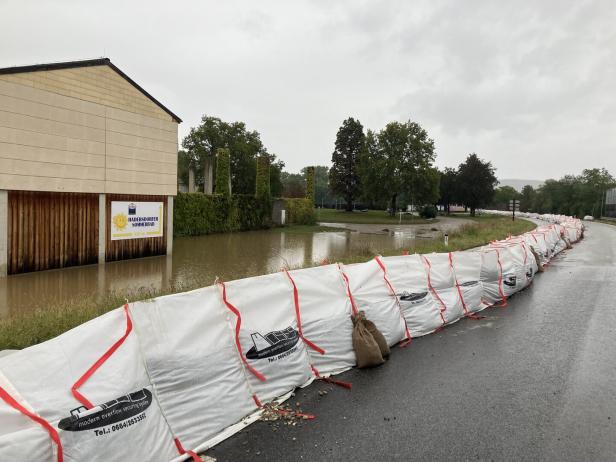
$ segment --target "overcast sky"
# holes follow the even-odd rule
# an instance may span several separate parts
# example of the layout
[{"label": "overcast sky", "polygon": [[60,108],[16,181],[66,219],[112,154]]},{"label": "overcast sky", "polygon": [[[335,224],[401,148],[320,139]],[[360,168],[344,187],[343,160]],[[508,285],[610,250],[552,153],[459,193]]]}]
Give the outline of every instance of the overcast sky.
[{"label": "overcast sky", "polygon": [[492,161],[500,178],[546,179],[592,167],[605,167],[616,175],[616,11],[615,1],[520,1],[288,1],[168,1],[0,0],[0,67],[106,56],[185,121],[180,127],[180,139],[206,114],[246,122],[249,128],[259,131],[266,146],[284,160],[289,171],[297,171],[306,165],[329,164],[337,128],[349,115],[359,119],[365,128],[380,129],[389,121],[411,119],[420,123],[436,142],[438,167],[458,165],[470,151]]}]

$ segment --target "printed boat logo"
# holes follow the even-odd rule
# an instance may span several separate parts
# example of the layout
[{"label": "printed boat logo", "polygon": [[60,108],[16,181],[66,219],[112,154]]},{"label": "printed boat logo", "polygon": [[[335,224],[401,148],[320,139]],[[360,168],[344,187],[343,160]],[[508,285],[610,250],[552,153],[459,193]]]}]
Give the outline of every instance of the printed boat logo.
[{"label": "printed boat logo", "polygon": [[412,293],[405,291],[403,293],[399,295],[400,302],[401,301],[409,302],[412,304],[417,304],[421,302],[426,298],[427,292]]},{"label": "printed boat logo", "polygon": [[508,286],[511,287],[515,287],[516,283],[516,276],[511,274],[507,275],[506,274],[503,278],[503,284]]},{"label": "printed boat logo", "polygon": [[152,395],[150,391],[145,388],[134,393],[128,394],[90,409],[88,409],[84,406],[71,410],[71,416],[63,419],[58,423],[58,427],[63,430],[70,431],[82,431],[95,429],[119,422],[140,414],[148,408],[152,402]]},{"label": "printed boat logo", "polygon": [[271,357],[285,352],[291,349],[298,343],[299,335],[297,331],[291,327],[289,327],[283,330],[270,332],[264,336],[257,332],[251,334],[253,345],[246,354],[246,359],[262,359]]}]

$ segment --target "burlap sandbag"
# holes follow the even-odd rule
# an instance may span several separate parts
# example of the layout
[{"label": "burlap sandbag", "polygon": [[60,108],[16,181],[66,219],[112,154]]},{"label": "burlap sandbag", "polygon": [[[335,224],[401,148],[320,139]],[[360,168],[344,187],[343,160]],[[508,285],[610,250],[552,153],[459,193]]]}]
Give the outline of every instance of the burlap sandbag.
[{"label": "burlap sandbag", "polygon": [[369,320],[364,318],[364,324],[378,345],[381,352],[383,358],[386,359],[390,356],[390,348],[383,334],[381,333],[373,322]]},{"label": "burlap sandbag", "polygon": [[541,259],[539,255],[534,248],[530,247],[531,252],[535,258],[538,269],[537,271],[540,272],[544,272],[544,268],[541,262]]},{"label": "burlap sandbag", "polygon": [[366,326],[365,312],[361,311],[356,315],[352,316],[352,320],[354,325],[352,333],[352,341],[357,363],[357,367],[363,368],[379,366],[385,362],[378,344]]}]

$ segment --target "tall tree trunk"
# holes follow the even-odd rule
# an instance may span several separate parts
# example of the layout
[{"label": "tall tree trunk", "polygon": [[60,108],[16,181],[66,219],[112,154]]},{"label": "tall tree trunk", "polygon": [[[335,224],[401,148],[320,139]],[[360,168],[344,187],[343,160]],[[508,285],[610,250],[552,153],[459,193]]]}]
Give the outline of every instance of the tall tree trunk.
[{"label": "tall tree trunk", "polygon": [[450,205],[448,202],[446,205],[446,215],[449,216],[450,212]]},{"label": "tall tree trunk", "polygon": [[352,212],[353,210],[353,203],[352,199],[347,199],[346,204],[346,208],[344,209],[348,212]]},{"label": "tall tree trunk", "polygon": [[390,216],[395,216],[396,210],[396,204],[397,194],[395,193],[393,194],[392,195],[390,205]]},{"label": "tall tree trunk", "polygon": [[475,217],[475,210],[476,210],[474,206],[471,206],[470,209],[470,215],[471,217]]}]

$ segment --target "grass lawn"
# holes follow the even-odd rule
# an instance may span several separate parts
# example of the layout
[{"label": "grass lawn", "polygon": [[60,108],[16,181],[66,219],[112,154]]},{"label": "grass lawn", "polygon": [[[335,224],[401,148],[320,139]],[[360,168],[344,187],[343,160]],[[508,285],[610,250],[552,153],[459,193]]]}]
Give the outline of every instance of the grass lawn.
[{"label": "grass lawn", "polygon": [[[119,306],[123,306],[125,294],[110,293],[107,297],[94,303],[90,300],[53,305],[43,309],[21,315],[17,314],[0,320],[0,349],[21,349],[47,340]],[[365,262],[378,254],[386,255],[399,255],[405,250],[414,253],[444,252],[469,249],[486,244],[494,240],[503,239],[510,235],[521,234],[537,227],[533,222],[518,218],[514,223],[511,219],[498,216],[483,216],[476,218],[474,223],[464,224],[457,230],[449,233],[449,246],[445,247],[442,236],[432,239],[419,239],[408,249],[391,250],[386,252],[370,247],[359,249],[350,257],[342,259],[343,263]],[[176,286],[164,291],[144,290],[130,295],[130,301],[147,299],[167,294],[190,290],[198,287]],[[284,228],[284,232],[297,233],[310,233],[324,231],[341,231],[340,229],[317,226],[293,226]],[[379,214],[385,212],[374,212]]]},{"label": "grass lawn", "polygon": [[[357,211],[351,212],[346,212],[342,210],[328,209],[325,208],[321,209],[315,209],[315,213],[317,222],[334,223],[369,224],[397,224],[401,221],[398,213],[395,217],[391,217],[386,211],[376,210],[371,210],[364,212]],[[428,220],[408,214],[402,214],[402,224],[417,224],[434,223],[438,221],[437,219]]]}]

